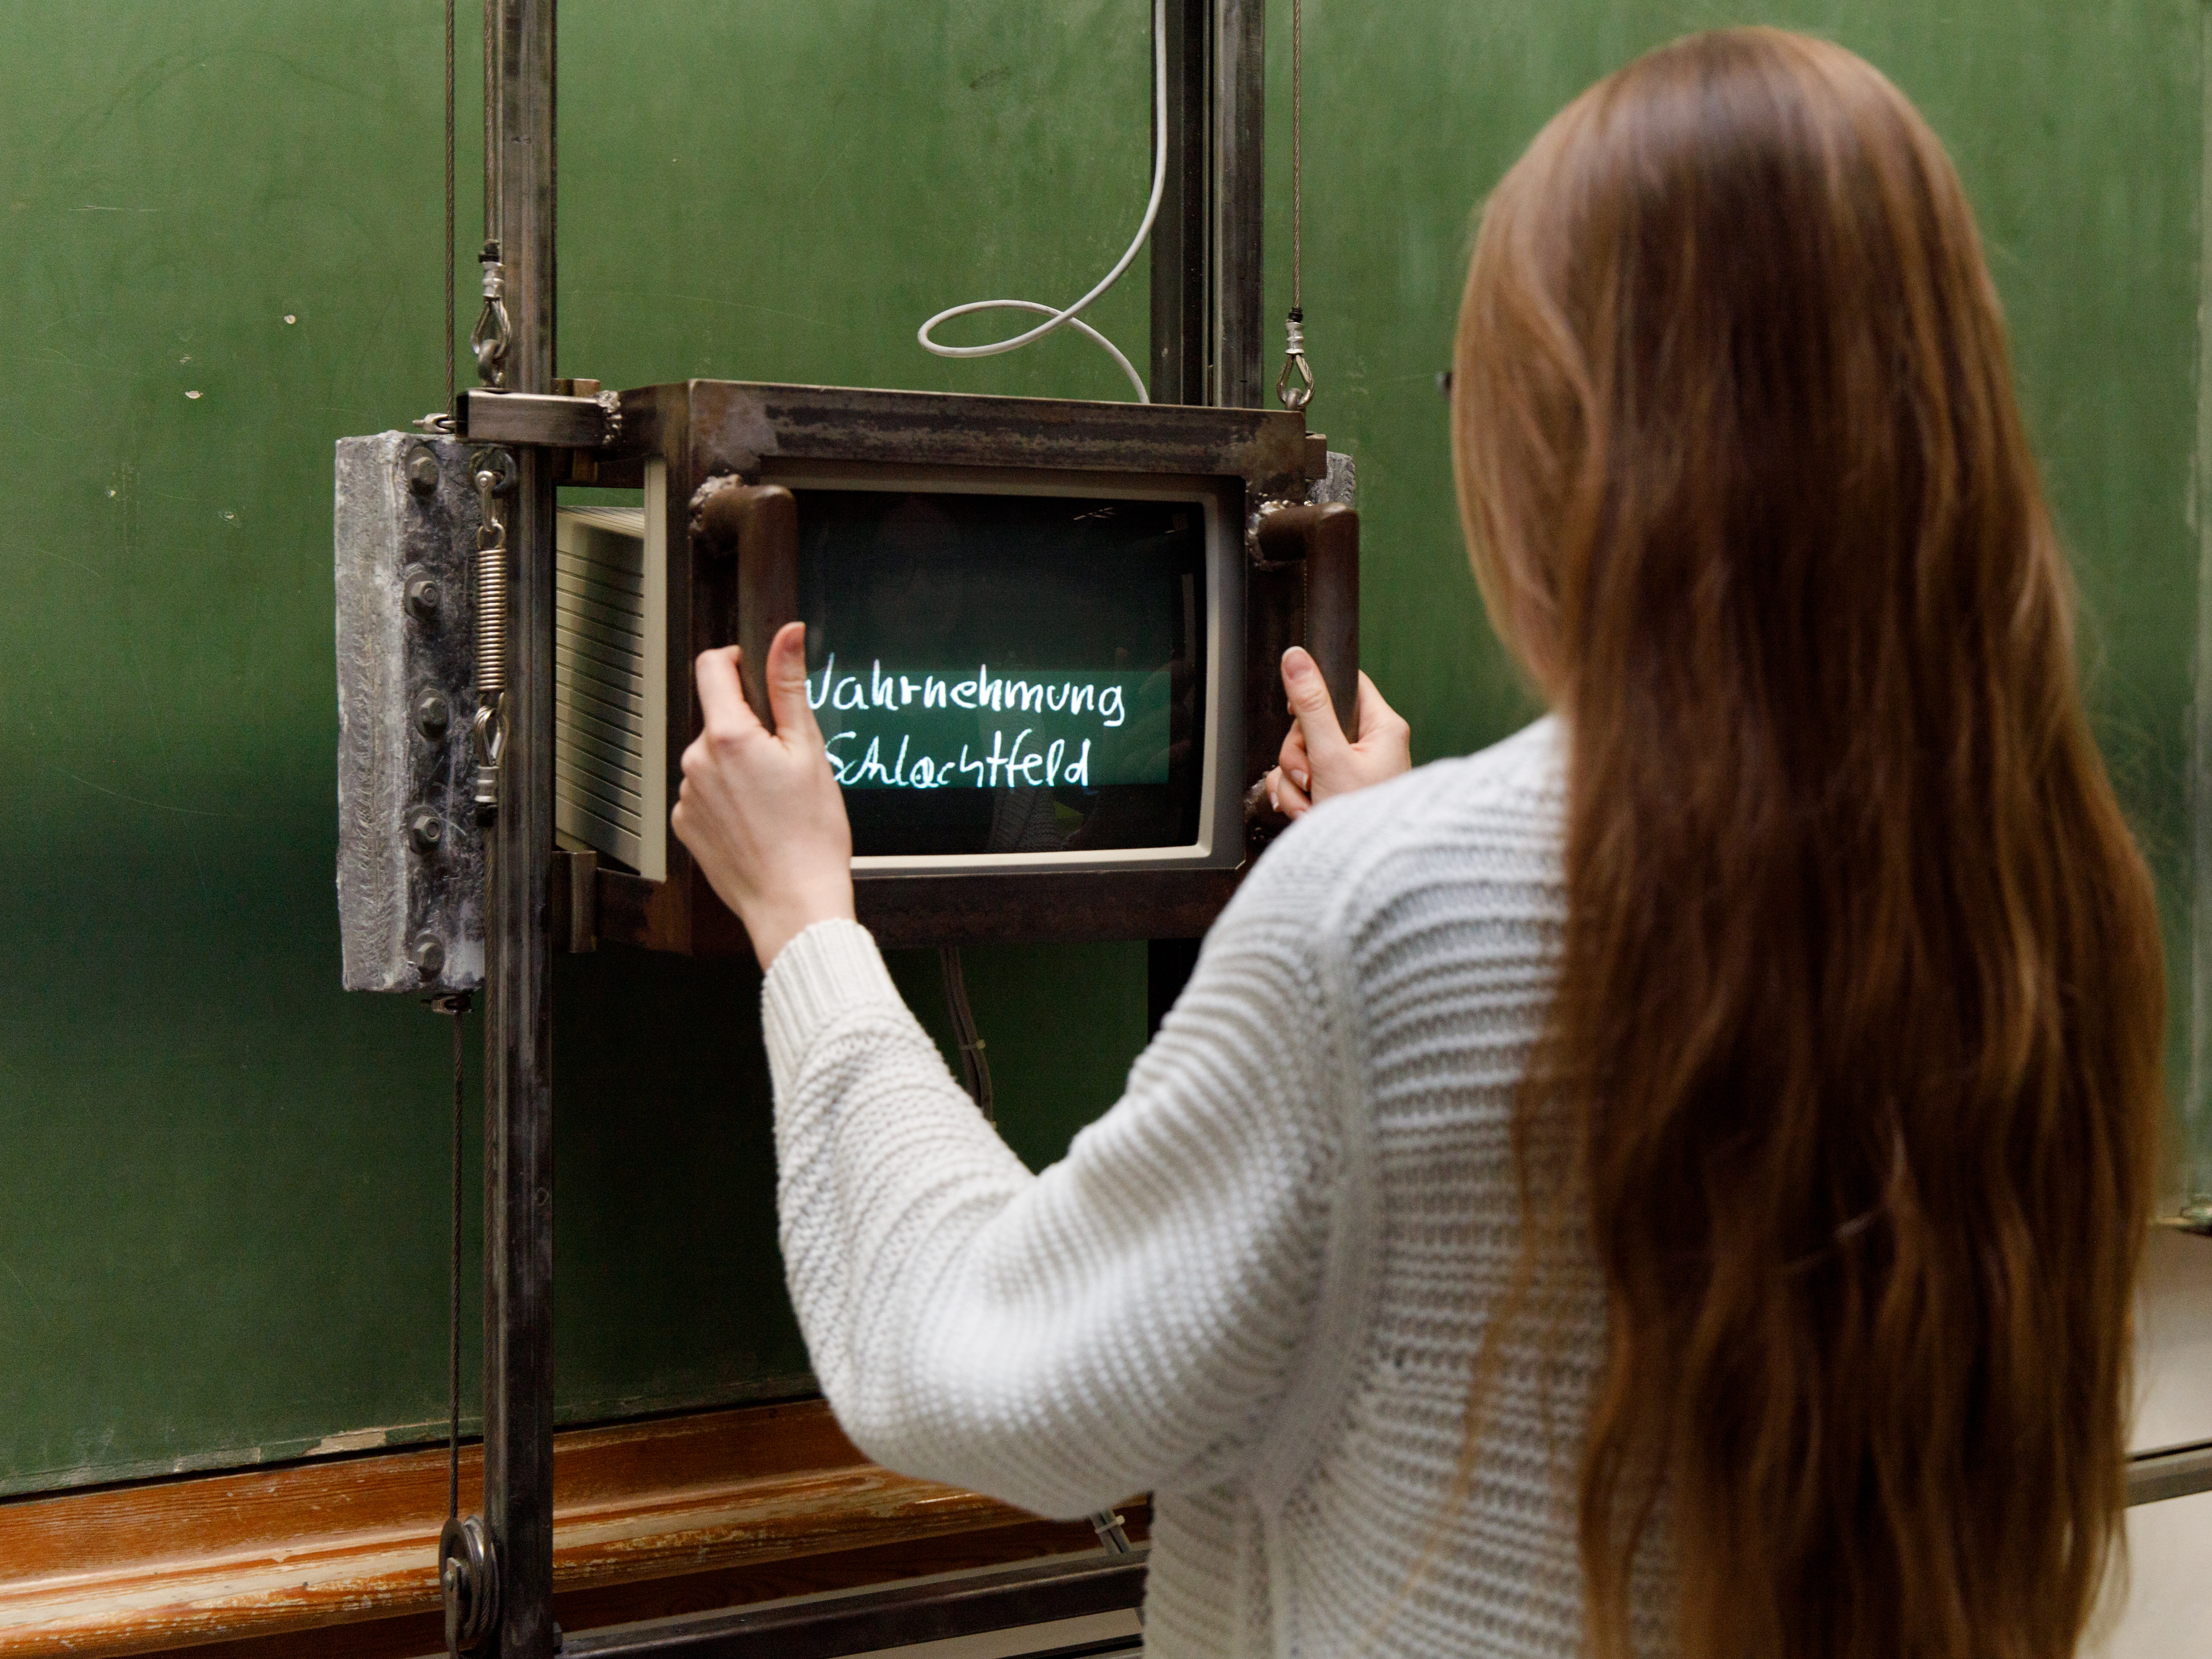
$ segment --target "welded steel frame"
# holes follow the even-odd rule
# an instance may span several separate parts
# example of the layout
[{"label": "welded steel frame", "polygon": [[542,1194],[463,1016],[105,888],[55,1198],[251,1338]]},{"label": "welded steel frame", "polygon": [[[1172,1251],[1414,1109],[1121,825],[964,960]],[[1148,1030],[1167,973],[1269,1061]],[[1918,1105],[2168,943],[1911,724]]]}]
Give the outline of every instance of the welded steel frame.
[{"label": "welded steel frame", "polygon": [[[514,500],[508,725],[501,808],[490,836],[486,901],[484,1513],[498,1558],[501,1595],[494,1651],[502,1659],[550,1659],[558,1640],[552,1610],[553,1249],[550,879],[553,860],[553,532],[558,450],[519,444],[520,479]],[[1264,0],[1167,0],[1169,173],[1153,249],[1152,389],[1156,400],[1257,409],[1261,402]],[[501,253],[510,326],[507,389],[524,394],[551,394],[556,374],[556,0],[486,0],[486,230]],[[898,1591],[878,1592],[865,1626],[870,1647],[932,1628],[932,1595],[911,1595],[912,1620],[901,1626]],[[714,1651],[722,1640],[702,1624],[696,1644],[665,1626],[642,1641],[601,1638],[589,1644],[596,1655]],[[1055,1616],[1052,1572],[1045,1571],[1009,1624]],[[1066,1603],[1081,1611],[1098,1595],[1088,1565],[1066,1573]],[[1164,969],[1187,971],[1188,944],[1176,942]],[[815,1652],[854,1651],[833,1643]]]},{"label": "welded steel frame", "polygon": [[[827,466],[858,477],[882,467],[963,469],[977,486],[1158,477],[1211,497],[1223,527],[1224,659],[1216,665],[1218,723],[1207,762],[1218,772],[1212,860],[1203,866],[975,872],[860,870],[855,883],[858,918],[888,947],[1017,940],[1196,939],[1228,902],[1258,846],[1240,805],[1279,750],[1291,720],[1275,663],[1289,643],[1331,641],[1323,662],[1353,684],[1357,592],[1311,579],[1329,559],[1308,560],[1303,538],[1271,533],[1320,510],[1304,504],[1328,462],[1298,413],[694,380],[622,392],[619,440],[600,454],[597,476],[641,482],[648,466],[660,469],[665,555],[665,750],[646,762],[661,769],[671,799],[681,785],[681,756],[702,718],[690,666],[700,652],[736,641],[757,665],[774,627],[797,615],[797,519],[743,557],[720,511],[759,487]],[[652,879],[603,866],[596,873],[599,939],[697,956],[749,955],[746,936],[680,844],[669,842],[663,876]],[[751,591],[748,571],[782,576],[767,591]],[[1246,535],[1248,520],[1265,512],[1256,542]],[[1350,507],[1337,507],[1333,520],[1357,524]]]}]

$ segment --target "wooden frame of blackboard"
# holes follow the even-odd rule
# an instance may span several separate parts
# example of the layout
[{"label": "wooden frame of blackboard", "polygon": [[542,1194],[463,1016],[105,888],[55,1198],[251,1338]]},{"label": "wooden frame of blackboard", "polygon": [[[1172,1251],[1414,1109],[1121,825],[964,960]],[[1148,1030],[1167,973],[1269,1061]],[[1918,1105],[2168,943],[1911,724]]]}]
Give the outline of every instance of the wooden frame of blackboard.
[{"label": "wooden frame of blackboard", "polygon": [[[1210,763],[1233,803],[1267,772],[1291,723],[1277,666],[1287,646],[1307,642],[1322,659],[1343,714],[1349,717],[1357,653],[1357,519],[1347,507],[1307,508],[1308,489],[1326,471],[1325,448],[1297,413],[945,394],[695,380],[621,392],[618,436],[587,463],[592,483],[641,487],[649,464],[664,467],[668,606],[666,764],[672,799],[679,786],[681,754],[702,726],[690,665],[702,650],[740,641],[757,666],[774,625],[793,614],[797,547],[793,499],[775,481],[804,468],[936,470],[1008,484],[1157,478],[1213,493],[1228,536],[1242,620],[1225,663],[1243,710]],[[887,945],[947,945],[981,941],[1196,938],[1233,894],[1246,860],[1227,866],[860,873],[855,884],[860,918]],[[696,956],[740,955],[750,948],[742,928],[672,840],[662,882],[599,865],[596,902],[598,939]]]},{"label": "wooden frame of blackboard", "polygon": [[[1098,1611],[1100,1567],[1127,1605],[1141,1580],[1149,1506],[1121,1506],[1138,1554],[1107,1560],[1086,1522],[1045,1522],[985,1496],[876,1468],[849,1444],[823,1403],[812,1400],[564,1430],[554,1438],[552,1610],[575,1649],[683,1652],[847,1651],[895,1644],[900,1610],[910,1607],[917,1628],[944,1635]],[[187,1649],[220,1659],[413,1659],[441,1647],[435,1543],[447,1499],[445,1449],[422,1446],[112,1486],[0,1504],[0,1653],[114,1655]],[[465,1486],[481,1478],[481,1448],[469,1443],[461,1453]],[[1063,1573],[1090,1586],[1062,1602],[1049,1589]]]}]

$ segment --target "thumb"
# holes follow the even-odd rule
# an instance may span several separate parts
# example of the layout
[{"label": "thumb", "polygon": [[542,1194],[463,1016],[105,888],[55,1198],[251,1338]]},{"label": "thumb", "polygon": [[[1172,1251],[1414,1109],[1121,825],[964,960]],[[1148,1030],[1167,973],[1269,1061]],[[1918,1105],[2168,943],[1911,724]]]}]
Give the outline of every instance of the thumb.
[{"label": "thumb", "polygon": [[1287,649],[1282,661],[1282,674],[1288,702],[1316,774],[1343,755],[1350,747],[1336,716],[1323,677],[1311,654],[1300,646]]},{"label": "thumb", "polygon": [[763,670],[768,696],[778,737],[818,749],[823,741],[807,697],[805,658],[805,628],[803,623],[794,622],[785,624],[772,639]]}]

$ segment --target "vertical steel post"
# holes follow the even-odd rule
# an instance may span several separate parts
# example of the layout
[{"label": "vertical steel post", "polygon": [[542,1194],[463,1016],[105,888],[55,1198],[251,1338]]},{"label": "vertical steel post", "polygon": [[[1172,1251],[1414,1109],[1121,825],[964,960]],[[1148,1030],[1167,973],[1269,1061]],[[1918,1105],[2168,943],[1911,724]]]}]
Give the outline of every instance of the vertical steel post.
[{"label": "vertical steel post", "polygon": [[1212,216],[1209,270],[1212,317],[1213,376],[1208,402],[1219,408],[1261,408],[1265,380],[1261,343],[1264,301],[1263,220],[1265,0],[1213,0],[1210,100]]},{"label": "vertical steel post", "polygon": [[1210,240],[1209,63],[1213,0],[1164,0],[1167,115],[1165,184],[1150,245],[1151,313],[1150,396],[1156,404],[1208,404],[1207,369],[1212,359],[1207,246]]},{"label": "vertical steel post", "polygon": [[[549,872],[553,839],[552,467],[549,451],[523,447],[513,514],[507,733],[500,811],[491,842],[488,894],[484,1433],[484,1510],[501,1571],[500,1659],[547,1659],[552,1653],[552,1373],[553,1170],[550,1071],[551,1027]],[[555,0],[488,0],[488,131],[495,139],[491,222],[495,224],[511,326],[507,387],[529,393],[551,390],[555,351]]]},{"label": "vertical steel post", "polygon": [[1261,358],[1265,0],[1166,0],[1168,123],[1166,185],[1151,246],[1152,309],[1151,393],[1155,402],[1255,408],[1261,406],[1264,380]]},{"label": "vertical steel post", "polygon": [[[1265,0],[1165,0],[1168,157],[1165,187],[1151,245],[1152,328],[1149,389],[1154,402],[1259,408],[1265,382],[1261,359]],[[1197,940],[1155,939],[1148,943],[1148,1027],[1155,1032],[1195,966]]]}]

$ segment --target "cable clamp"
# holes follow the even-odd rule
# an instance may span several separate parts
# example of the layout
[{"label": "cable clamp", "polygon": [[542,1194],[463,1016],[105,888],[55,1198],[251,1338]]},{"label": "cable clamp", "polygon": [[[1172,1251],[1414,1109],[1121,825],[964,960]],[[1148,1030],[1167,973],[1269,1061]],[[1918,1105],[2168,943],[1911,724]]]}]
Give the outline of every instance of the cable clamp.
[{"label": "cable clamp", "polygon": [[504,388],[507,379],[506,362],[512,337],[510,321],[504,302],[504,270],[496,243],[487,243],[479,257],[483,270],[483,308],[471,336],[471,349],[477,361],[479,375],[488,387]]},{"label": "cable clamp", "polygon": [[501,765],[507,732],[504,708],[505,692],[499,692],[477,710],[471,723],[472,748],[477,760],[474,777],[473,801],[479,825],[488,828],[497,821],[501,794]]},{"label": "cable clamp", "polygon": [[[1303,332],[1302,310],[1295,307],[1288,313],[1285,324],[1286,337],[1285,356],[1276,386],[1276,395],[1285,408],[1294,412],[1304,410],[1310,403],[1316,389],[1316,381],[1306,356]],[[1293,369],[1298,378],[1295,384],[1292,380]]]}]

